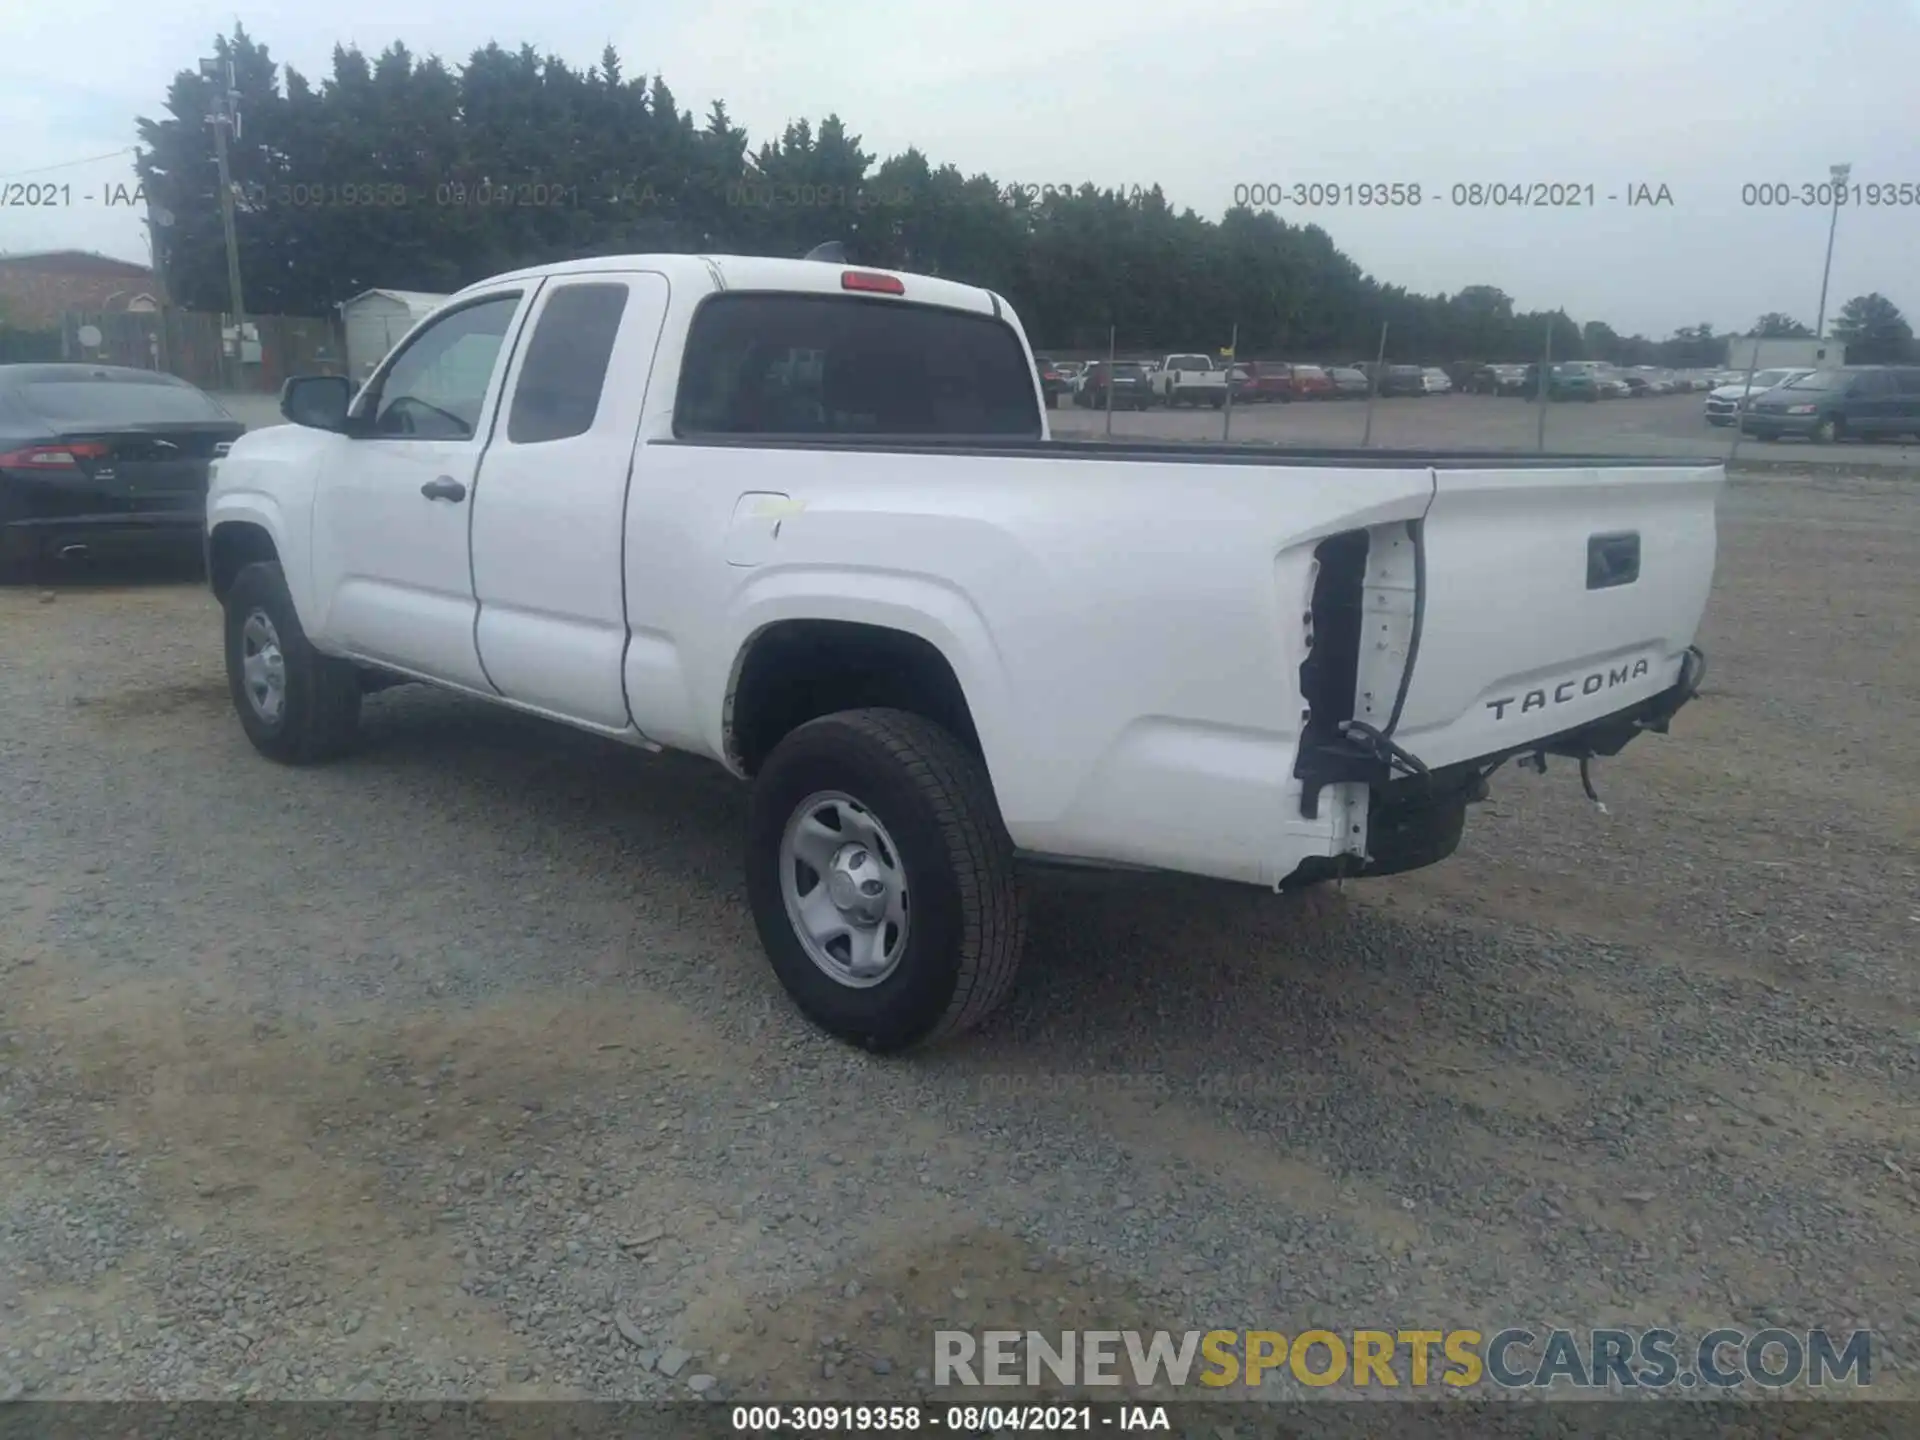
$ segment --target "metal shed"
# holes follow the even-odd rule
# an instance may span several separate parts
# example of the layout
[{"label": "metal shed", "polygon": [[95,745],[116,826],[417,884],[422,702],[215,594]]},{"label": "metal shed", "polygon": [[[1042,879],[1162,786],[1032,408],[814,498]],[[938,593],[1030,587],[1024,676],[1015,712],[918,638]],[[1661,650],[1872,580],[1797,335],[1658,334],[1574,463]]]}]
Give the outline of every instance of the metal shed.
[{"label": "metal shed", "polygon": [[363,383],[386,354],[417,324],[450,297],[443,294],[372,288],[340,304],[349,374],[356,384]]}]

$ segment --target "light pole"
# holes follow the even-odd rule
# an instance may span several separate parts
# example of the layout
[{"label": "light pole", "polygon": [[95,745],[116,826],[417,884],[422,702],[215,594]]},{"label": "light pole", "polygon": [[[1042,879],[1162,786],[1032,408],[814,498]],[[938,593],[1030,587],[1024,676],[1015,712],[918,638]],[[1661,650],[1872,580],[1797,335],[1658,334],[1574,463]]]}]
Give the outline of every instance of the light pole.
[{"label": "light pole", "polygon": [[1837,229],[1837,220],[1850,174],[1850,164],[1835,164],[1831,168],[1834,196],[1826,254],[1815,333],[1815,339],[1824,339],[1824,322],[1835,234]]}]

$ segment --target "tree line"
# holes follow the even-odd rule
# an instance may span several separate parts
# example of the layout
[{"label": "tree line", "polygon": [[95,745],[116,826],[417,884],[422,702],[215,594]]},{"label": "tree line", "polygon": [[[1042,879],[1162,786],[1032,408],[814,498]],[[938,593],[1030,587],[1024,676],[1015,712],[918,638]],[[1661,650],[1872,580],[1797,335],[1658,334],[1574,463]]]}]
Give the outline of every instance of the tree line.
[{"label": "tree line", "polygon": [[[1352,359],[1373,354],[1384,322],[1392,356],[1426,362],[1536,360],[1549,340],[1553,357],[1692,367],[1721,363],[1726,338],[1704,323],[1656,340],[1573,321],[1563,310],[1522,312],[1493,284],[1422,296],[1363,272],[1318,224],[1296,225],[1242,206],[1215,222],[1170,205],[1161,190],[1010,186],[911,150],[879,160],[838,117],[796,122],[755,149],[719,101],[702,118],[681,109],[661,77],[628,76],[612,46],[585,71],[530,48],[485,47],[457,69],[394,44],[371,61],[355,48],[335,47],[330,75],[315,85],[238,27],[217,52],[233,64],[241,126],[229,153],[244,301],[250,313],[320,314],[369,287],[446,293],[494,273],[567,258],[654,251],[796,255],[837,239],[857,262],[963,279],[1006,295],[1040,348],[1104,349],[1111,325],[1126,349],[1224,348],[1237,324],[1241,356]],[[172,304],[224,311],[228,293],[213,130],[214,84],[194,69],[176,75],[161,119],[140,118],[138,172],[155,219],[155,252]],[[1844,306],[1835,332],[1891,359],[1912,345],[1911,331],[1888,300],[1869,295]],[[1756,327],[1792,334],[1798,323],[1775,314]]]}]

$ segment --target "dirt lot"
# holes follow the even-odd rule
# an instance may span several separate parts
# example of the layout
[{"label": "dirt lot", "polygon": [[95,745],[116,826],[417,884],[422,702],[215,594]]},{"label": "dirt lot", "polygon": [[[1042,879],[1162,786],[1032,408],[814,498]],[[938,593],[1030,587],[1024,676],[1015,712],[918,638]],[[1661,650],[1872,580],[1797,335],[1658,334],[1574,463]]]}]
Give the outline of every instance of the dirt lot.
[{"label": "dirt lot", "polygon": [[1427,873],[1292,899],[1177,880],[1036,875],[1030,967],[1002,1019],[965,1046],[904,1063],[852,1054],[798,1021],[759,956],[736,873],[742,794],[700,763],[640,757],[442,695],[401,689],[369,702],[365,753],[325,771],[283,772],[254,757],[228,710],[211,601],[187,584],[0,594],[0,1396],[669,1395],[815,1397],[923,1394],[935,1326],[1410,1327],[1871,1325],[1879,1393],[1920,1394],[1920,1111],[1920,487],[1837,475],[1743,482],[1727,493],[1707,692],[1674,727],[1595,771],[1609,814],[1586,804],[1570,768],[1500,775],[1459,856]]}]

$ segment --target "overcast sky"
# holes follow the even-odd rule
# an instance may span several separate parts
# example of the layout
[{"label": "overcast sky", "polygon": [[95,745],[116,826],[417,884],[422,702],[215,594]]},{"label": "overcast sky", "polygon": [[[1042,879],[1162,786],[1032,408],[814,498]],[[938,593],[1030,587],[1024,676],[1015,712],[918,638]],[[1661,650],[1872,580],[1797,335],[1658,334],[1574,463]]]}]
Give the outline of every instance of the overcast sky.
[{"label": "overcast sky", "polygon": [[[529,6],[516,0],[333,0],[327,4],[245,3],[236,11],[201,0],[0,0],[0,178],[72,184],[72,206],[0,210],[0,251],[75,246],[146,260],[139,213],[101,203],[107,186],[132,183],[131,156],[66,165],[134,143],[134,116],[159,114],[169,82],[238,20],[281,61],[319,80],[338,41],[374,54],[394,40],[457,63],[489,40],[533,46],[584,67],[611,41],[630,74],[661,72],[684,108],[722,98],[756,144],[792,119],[836,112],[883,157],[909,145],[1004,182],[1162,185],[1176,203],[1217,219],[1239,185],[1263,182],[1420,182],[1427,198],[1419,209],[1275,207],[1285,219],[1317,218],[1346,252],[1381,279],[1429,293],[1495,283],[1525,308],[1564,306],[1576,317],[1655,336],[1704,320],[1726,330],[1776,308],[1813,324],[1829,223],[1825,210],[1744,206],[1742,184],[1823,182],[1833,161],[1852,162],[1854,181],[1920,185],[1920,0],[1415,0],[1200,0],[1170,8],[1163,0],[661,0]],[[1920,203],[1841,214],[1829,305],[1877,288],[1920,323]],[[1596,209],[1468,211],[1446,203],[1455,183],[1591,183]],[[1672,204],[1629,207],[1630,188],[1669,188]]]}]

